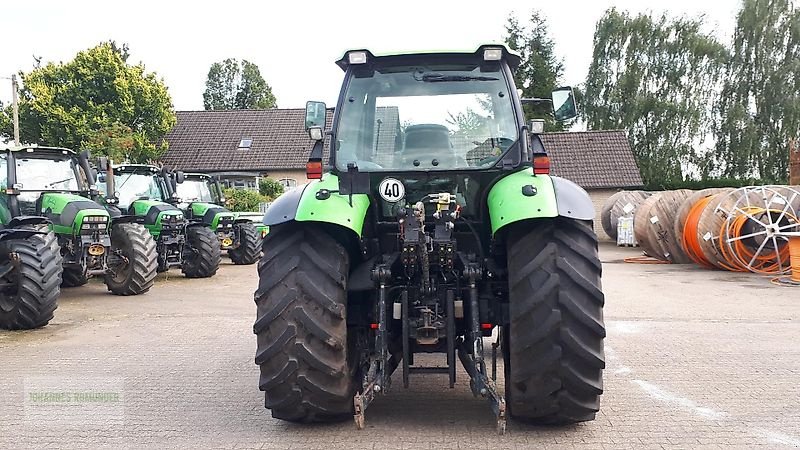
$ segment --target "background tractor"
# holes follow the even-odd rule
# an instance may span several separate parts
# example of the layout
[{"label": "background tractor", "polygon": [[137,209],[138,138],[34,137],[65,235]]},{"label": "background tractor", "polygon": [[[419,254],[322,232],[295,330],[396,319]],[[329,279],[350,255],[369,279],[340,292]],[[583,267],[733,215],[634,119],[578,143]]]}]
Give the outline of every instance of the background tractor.
[{"label": "background tractor", "polygon": [[226,250],[232,262],[238,265],[247,265],[254,264],[261,256],[261,241],[266,233],[264,224],[256,227],[253,222],[238,213],[232,212],[221,205],[225,203],[219,181],[206,174],[174,172],[172,174],[176,182],[176,189],[180,207],[189,221],[202,223],[216,234],[220,243],[221,250]]},{"label": "background tractor", "polygon": [[98,191],[95,187],[95,172],[89,164],[89,152],[84,152],[79,155],[69,149],[33,146],[28,146],[4,153],[7,167],[7,188],[5,194],[15,214],[47,217],[57,238],[63,267],[62,287],[73,287],[83,285],[93,276],[102,276],[110,292],[117,295],[134,295],[143,293],[151,288],[155,274],[152,248],[153,244],[141,227],[124,218],[112,221],[106,209],[92,199],[97,197]]},{"label": "background tractor", "polygon": [[220,249],[216,234],[202,223],[188,221],[181,210],[176,205],[175,181],[166,170],[150,165],[129,164],[113,167],[113,192],[108,186],[105,193],[114,192],[114,197],[112,201],[119,210],[129,215],[141,218],[144,226],[154,238],[156,243],[158,272],[162,272],[178,265],[185,277],[194,278],[211,277],[217,272],[221,257]]},{"label": "background tractor", "polygon": [[50,231],[48,219],[42,216],[22,215],[17,197],[10,193],[21,186],[16,182],[15,154],[18,149],[9,149],[0,154],[0,174],[4,179],[0,184],[2,199],[0,203],[0,329],[17,330],[37,328],[46,325],[53,317],[60,291],[62,270],[60,250],[54,233]]},{"label": "background tractor", "polygon": [[[274,417],[290,421],[313,422],[352,417],[363,428],[366,409],[377,396],[390,392],[390,378],[395,369],[402,371],[402,384],[407,388],[416,375],[444,373],[454,387],[458,360],[467,372],[473,395],[487,399],[496,417],[499,432],[505,431],[506,416],[535,423],[564,424],[594,419],[602,389],[604,323],[601,267],[592,222],[595,210],[586,192],[574,183],[549,174],[549,160],[539,135],[543,121],[524,122],[523,103],[553,103],[553,115],[560,121],[577,115],[571,87],[558,90],[548,99],[520,99],[511,74],[521,59],[501,46],[482,46],[476,52],[412,54],[377,56],[365,50],[349,51],[337,63],[346,74],[330,129],[325,129],[327,109],[322,102],[307,103],[306,127],[315,143],[307,165],[308,185],[291,190],[274,201],[263,218],[270,229],[263,246],[256,300],[257,363],[261,373],[259,386]],[[438,366],[421,366],[419,353],[445,354]],[[483,340],[498,329],[490,364],[484,356]],[[494,384],[498,356],[502,355],[505,393]],[[330,137],[330,155],[323,155],[323,139]]]}]

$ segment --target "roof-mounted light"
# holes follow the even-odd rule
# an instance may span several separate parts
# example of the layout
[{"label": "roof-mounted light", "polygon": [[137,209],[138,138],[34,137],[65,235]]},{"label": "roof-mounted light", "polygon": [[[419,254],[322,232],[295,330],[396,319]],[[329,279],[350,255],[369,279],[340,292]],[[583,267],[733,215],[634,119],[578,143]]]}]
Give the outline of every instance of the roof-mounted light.
[{"label": "roof-mounted light", "polygon": [[367,55],[365,51],[354,51],[348,53],[348,61],[350,65],[359,64],[365,64],[367,61]]},{"label": "roof-mounted light", "polygon": [[544,133],[544,129],[545,121],[542,119],[534,119],[530,121],[530,132],[534,134],[540,134]]},{"label": "roof-mounted light", "polygon": [[502,59],[503,53],[503,48],[484,48],[483,59],[486,61],[498,61]]}]

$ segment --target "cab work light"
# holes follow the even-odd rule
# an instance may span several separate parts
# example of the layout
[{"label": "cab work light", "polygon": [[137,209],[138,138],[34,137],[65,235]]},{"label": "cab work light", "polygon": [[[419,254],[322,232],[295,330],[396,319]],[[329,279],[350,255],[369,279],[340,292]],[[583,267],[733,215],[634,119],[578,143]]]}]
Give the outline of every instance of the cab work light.
[{"label": "cab work light", "polygon": [[367,56],[366,52],[362,51],[354,51],[348,53],[348,60],[350,65],[359,64],[365,64],[367,61]]},{"label": "cab work light", "polygon": [[502,59],[503,54],[503,50],[500,48],[484,48],[483,59],[486,61],[498,61]]}]

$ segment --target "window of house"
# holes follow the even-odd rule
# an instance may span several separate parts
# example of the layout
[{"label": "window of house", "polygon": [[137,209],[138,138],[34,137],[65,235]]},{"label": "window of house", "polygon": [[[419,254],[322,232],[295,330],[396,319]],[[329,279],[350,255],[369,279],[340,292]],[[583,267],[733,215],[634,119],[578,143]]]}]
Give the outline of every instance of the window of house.
[{"label": "window of house", "polygon": [[278,180],[280,184],[282,184],[286,190],[287,189],[293,188],[297,186],[297,181],[294,179],[285,178]]},{"label": "window of house", "polygon": [[245,149],[250,149],[252,145],[253,139],[251,138],[242,138],[239,144],[238,149],[242,150]]}]

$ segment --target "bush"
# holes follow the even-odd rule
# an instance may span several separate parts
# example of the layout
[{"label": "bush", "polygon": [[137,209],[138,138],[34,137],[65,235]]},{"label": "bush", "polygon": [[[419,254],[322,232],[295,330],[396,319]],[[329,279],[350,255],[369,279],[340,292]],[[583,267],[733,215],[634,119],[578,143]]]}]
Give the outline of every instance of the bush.
[{"label": "bush", "polygon": [[284,192],[284,186],[277,181],[270,178],[263,178],[259,180],[259,193],[264,196],[271,200],[276,198]]},{"label": "bush", "polygon": [[259,204],[269,200],[258,192],[247,189],[238,189],[228,188],[223,190],[226,198],[226,207],[235,212],[255,212],[259,211]]}]

